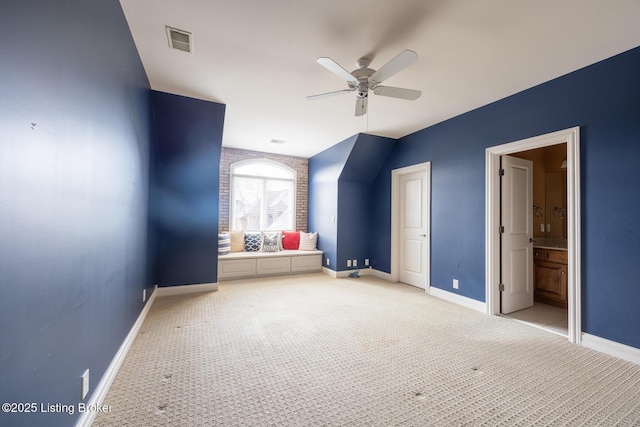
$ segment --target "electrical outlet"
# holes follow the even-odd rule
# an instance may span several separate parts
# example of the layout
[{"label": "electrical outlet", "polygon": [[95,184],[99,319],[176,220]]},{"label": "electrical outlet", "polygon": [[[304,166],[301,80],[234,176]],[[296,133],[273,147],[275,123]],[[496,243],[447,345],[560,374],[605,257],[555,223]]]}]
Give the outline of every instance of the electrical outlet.
[{"label": "electrical outlet", "polygon": [[142,301],[143,303],[146,302],[146,289],[147,288],[143,289]]},{"label": "electrical outlet", "polygon": [[352,261],[350,260],[348,260],[346,261],[347,267],[351,267],[352,263]]},{"label": "electrical outlet", "polygon": [[545,228],[544,224],[540,224],[540,230],[543,234],[545,232]]},{"label": "electrical outlet", "polygon": [[352,262],[353,267],[356,267],[357,265],[357,259],[354,259]]},{"label": "electrical outlet", "polygon": [[330,260],[328,257],[326,260],[326,265],[329,266],[330,264]]},{"label": "electrical outlet", "polygon": [[459,284],[458,279],[453,279],[453,288],[455,289],[459,289]]},{"label": "electrical outlet", "polygon": [[87,369],[83,374],[81,378],[81,400],[84,400],[89,390],[89,369]]},{"label": "electrical outlet", "polygon": [[369,259],[365,259],[364,262],[365,266],[369,266]]}]

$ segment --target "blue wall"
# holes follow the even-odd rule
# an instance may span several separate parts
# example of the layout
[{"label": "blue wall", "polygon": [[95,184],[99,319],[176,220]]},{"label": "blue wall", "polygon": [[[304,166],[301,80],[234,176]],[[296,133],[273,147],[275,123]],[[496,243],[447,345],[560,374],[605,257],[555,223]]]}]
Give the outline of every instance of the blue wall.
[{"label": "blue wall", "polygon": [[[337,233],[338,207],[338,180],[351,151],[359,135],[355,135],[310,158],[308,163],[309,167],[308,206],[308,232],[318,232],[318,242],[317,247],[324,252],[323,257],[323,265],[327,266],[326,261],[328,257],[330,261],[329,269],[336,270],[337,265],[338,237]],[[331,221],[334,216],[336,221]]]},{"label": "blue wall", "polygon": [[[364,258],[371,258],[371,241],[377,237],[371,233],[369,202],[372,182],[396,140],[365,134],[358,134],[343,141],[316,155],[309,159],[309,231],[317,231],[319,235],[318,248],[324,252],[323,263],[326,267],[326,259],[330,258],[331,264],[327,267],[336,271],[347,270],[346,259],[358,259],[358,267],[364,267]],[[336,216],[336,222],[332,222],[332,216]]]},{"label": "blue wall", "polygon": [[[390,272],[390,173],[392,169],[428,161],[432,161],[432,234],[431,285],[484,302],[484,260],[485,256],[484,225],[485,193],[484,184],[485,148],[580,125],[581,138],[582,240],[582,265],[583,331],[618,342],[640,348],[640,285],[636,269],[640,262],[638,219],[640,215],[640,193],[637,188],[640,175],[640,47],[400,139],[375,180],[372,194],[373,228],[386,235],[375,248],[374,269]],[[459,278],[460,290],[453,290],[450,285],[452,278]]]},{"label": "blue wall", "polygon": [[217,282],[217,271],[220,157],[225,106],[221,104],[153,91],[153,102],[157,136],[157,142],[153,172],[152,211],[153,224],[157,233],[157,282],[159,286],[211,283]]},{"label": "blue wall", "polygon": [[[0,126],[0,401],[76,404],[80,401],[80,376],[89,367],[92,392],[141,311],[143,287],[151,288],[154,282],[148,273],[147,240],[149,149],[152,140],[149,85],[118,1],[49,1],[24,0],[3,3],[0,22]],[[69,414],[0,414],[0,425],[67,426],[76,422],[79,413]]]},{"label": "blue wall", "polygon": [[371,224],[370,196],[373,190],[372,185],[373,181],[396,141],[392,139],[360,133],[351,151],[338,181],[338,244],[337,249],[338,271],[347,270],[346,259],[356,259],[358,263],[358,268],[364,268],[364,260],[372,258],[371,246],[378,238],[376,230]]}]

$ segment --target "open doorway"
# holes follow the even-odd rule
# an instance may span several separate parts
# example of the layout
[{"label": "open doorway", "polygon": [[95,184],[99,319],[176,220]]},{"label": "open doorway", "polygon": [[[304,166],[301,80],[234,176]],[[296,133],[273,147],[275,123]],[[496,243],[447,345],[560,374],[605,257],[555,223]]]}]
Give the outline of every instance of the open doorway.
[{"label": "open doorway", "polygon": [[[503,157],[502,168],[505,168],[505,159],[515,158],[530,162],[531,170],[531,180],[525,184],[531,187],[525,190],[530,195],[524,208],[527,212],[520,213],[523,223],[528,223],[530,229],[527,235],[528,250],[523,252],[528,257],[526,265],[522,264],[523,269],[530,275],[532,298],[518,310],[505,310],[505,292],[501,292],[501,311],[505,316],[560,335],[568,336],[567,266],[568,262],[567,227],[567,147],[565,143],[513,153]],[[502,211],[506,210],[504,194],[502,200]],[[505,248],[503,232],[503,241],[502,250],[504,259]],[[503,262],[503,276],[506,269]],[[503,194],[505,191],[503,178]],[[505,221],[503,212],[503,226]]]},{"label": "open doorway", "polygon": [[566,212],[567,234],[566,263],[567,335],[569,341],[579,344],[581,335],[580,312],[580,189],[579,175],[579,127],[569,129],[497,146],[486,148],[486,224],[485,228],[486,244],[486,302],[487,314],[500,315],[500,275],[501,271],[500,258],[500,177],[499,173],[501,156],[566,143]]}]

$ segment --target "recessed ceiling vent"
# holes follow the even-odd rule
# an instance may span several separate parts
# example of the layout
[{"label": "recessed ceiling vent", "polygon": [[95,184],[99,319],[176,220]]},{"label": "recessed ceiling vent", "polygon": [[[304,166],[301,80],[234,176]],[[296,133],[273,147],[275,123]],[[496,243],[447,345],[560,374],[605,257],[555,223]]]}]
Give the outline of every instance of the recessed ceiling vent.
[{"label": "recessed ceiling vent", "polygon": [[189,53],[192,53],[192,34],[186,31],[166,26],[166,29],[169,45],[171,48],[175,49]]}]

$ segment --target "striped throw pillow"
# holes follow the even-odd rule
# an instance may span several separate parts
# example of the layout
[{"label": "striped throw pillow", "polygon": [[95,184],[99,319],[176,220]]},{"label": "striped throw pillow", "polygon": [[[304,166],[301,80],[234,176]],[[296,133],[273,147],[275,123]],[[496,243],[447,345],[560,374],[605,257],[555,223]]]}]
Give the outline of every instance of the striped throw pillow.
[{"label": "striped throw pillow", "polygon": [[222,234],[218,234],[218,255],[225,255],[230,253],[230,245],[231,247],[230,238],[230,234],[228,233],[220,233]]},{"label": "striped throw pillow", "polygon": [[307,250],[311,251],[316,250],[317,240],[318,234],[317,232],[311,233],[300,232],[300,237],[299,250]]}]

